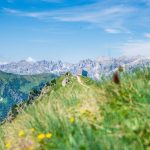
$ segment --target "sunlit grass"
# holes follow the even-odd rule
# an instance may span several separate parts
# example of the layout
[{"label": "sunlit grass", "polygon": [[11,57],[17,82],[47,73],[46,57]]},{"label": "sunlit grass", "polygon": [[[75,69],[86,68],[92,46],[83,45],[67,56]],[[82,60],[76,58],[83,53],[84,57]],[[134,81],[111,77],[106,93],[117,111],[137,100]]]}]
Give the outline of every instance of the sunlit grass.
[{"label": "sunlit grass", "polygon": [[80,78],[86,86],[80,85],[75,77],[71,77],[71,82],[65,87],[60,86],[63,78],[58,79],[57,84],[54,88],[48,87],[48,93],[38,98],[34,104],[29,106],[25,111],[18,115],[16,119],[11,123],[7,123],[2,126],[0,130],[2,134],[0,144],[2,150],[8,149],[31,150],[48,150],[52,149],[57,150],[90,150],[108,149],[123,150],[121,149],[135,150],[150,149],[150,71],[147,69],[143,71],[137,71],[131,75],[122,73],[121,78],[121,82],[119,85],[114,83],[109,79],[99,83],[87,78]]}]

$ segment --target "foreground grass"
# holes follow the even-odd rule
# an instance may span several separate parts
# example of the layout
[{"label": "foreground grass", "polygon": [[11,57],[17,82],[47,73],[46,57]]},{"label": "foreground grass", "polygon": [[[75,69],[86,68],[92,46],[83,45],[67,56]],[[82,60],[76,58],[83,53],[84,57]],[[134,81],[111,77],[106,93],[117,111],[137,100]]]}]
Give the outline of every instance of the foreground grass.
[{"label": "foreground grass", "polygon": [[60,86],[63,78],[59,78],[55,87],[47,87],[47,93],[37,99],[33,105],[31,105],[23,112],[11,123],[4,124],[0,129],[1,134],[0,147],[3,150],[7,149],[14,150],[48,150],[52,149],[57,150],[100,150],[98,149],[107,150],[139,150],[150,149],[150,71],[147,69],[143,71],[137,71],[131,75],[126,74],[122,75],[120,85],[113,84],[109,79],[101,83],[97,83],[87,78],[81,78],[85,86],[78,83],[76,77],[71,77],[71,82],[65,87]]}]

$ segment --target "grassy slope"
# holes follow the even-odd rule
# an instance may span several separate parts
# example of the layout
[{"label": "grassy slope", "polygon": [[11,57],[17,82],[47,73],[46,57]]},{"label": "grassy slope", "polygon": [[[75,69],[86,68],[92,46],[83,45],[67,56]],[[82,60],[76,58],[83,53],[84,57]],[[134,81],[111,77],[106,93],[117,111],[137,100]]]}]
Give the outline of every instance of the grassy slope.
[{"label": "grassy slope", "polygon": [[[97,83],[87,78],[82,78],[82,81],[85,86],[78,83],[76,78],[72,77],[70,84],[65,87],[61,87],[61,82],[63,77],[58,79],[57,84],[54,88],[48,87],[44,90],[49,92],[40,98],[32,105],[28,107],[28,109],[21,113],[12,123],[8,123],[1,127],[1,144],[0,142],[1,149],[5,149],[5,144],[8,144],[12,150],[22,150],[24,149],[29,150],[34,149],[43,150],[41,149],[48,150],[52,149],[59,150],[95,150],[100,149],[105,150],[109,149],[122,150],[142,150],[150,148],[150,71],[147,70],[130,75],[123,75],[121,82],[121,85],[114,85],[111,81],[107,80],[102,83]],[[46,138],[40,140],[36,137],[41,133],[45,134],[52,133],[52,137],[50,139]],[[22,130],[23,134],[21,137],[17,134]]]},{"label": "grassy slope", "polygon": [[52,74],[44,74],[25,76],[12,74],[10,73],[1,72],[0,70],[0,98],[2,97],[4,100],[0,102],[0,122],[7,114],[11,106],[23,100],[26,100],[28,97],[28,95],[33,87],[35,87],[42,83],[45,83],[50,80],[54,78],[56,76]]}]

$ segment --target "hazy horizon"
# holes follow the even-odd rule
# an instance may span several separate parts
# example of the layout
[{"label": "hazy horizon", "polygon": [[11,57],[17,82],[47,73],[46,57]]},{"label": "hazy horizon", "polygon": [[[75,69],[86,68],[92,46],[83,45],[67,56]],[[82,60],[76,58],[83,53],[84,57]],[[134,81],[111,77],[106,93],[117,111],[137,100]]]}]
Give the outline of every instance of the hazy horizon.
[{"label": "hazy horizon", "polygon": [[11,63],[19,63],[21,61],[25,61],[35,63],[41,61],[49,61],[56,62],[61,61],[65,63],[75,64],[78,63],[83,60],[88,60],[89,59],[94,61],[95,60],[105,59],[110,58],[117,59],[123,57],[133,58],[138,57],[142,57],[150,59],[150,56],[138,55],[130,56],[123,55],[114,57],[110,56],[100,56],[93,58],[89,58],[91,57],[87,58],[81,59],[77,61],[69,61],[71,62],[59,59],[53,60],[55,59],[43,59],[45,58],[37,60],[31,57],[26,58],[22,59],[15,60],[11,61],[0,61],[0,65],[3,65]]}]

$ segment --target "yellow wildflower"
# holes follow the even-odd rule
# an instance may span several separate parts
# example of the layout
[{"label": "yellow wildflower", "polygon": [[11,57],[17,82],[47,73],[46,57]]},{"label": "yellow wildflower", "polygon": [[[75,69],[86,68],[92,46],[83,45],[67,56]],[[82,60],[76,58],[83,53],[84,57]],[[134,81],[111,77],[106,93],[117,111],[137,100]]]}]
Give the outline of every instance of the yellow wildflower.
[{"label": "yellow wildflower", "polygon": [[45,138],[45,134],[40,134],[37,136],[38,140],[43,140]]},{"label": "yellow wildflower", "polygon": [[35,129],[33,128],[32,127],[31,132],[35,132]]},{"label": "yellow wildflower", "polygon": [[11,143],[6,143],[5,146],[7,149],[11,148]]},{"label": "yellow wildflower", "polygon": [[33,146],[30,146],[28,150],[33,150],[34,149]]},{"label": "yellow wildflower", "polygon": [[52,137],[52,133],[47,133],[46,136],[46,138],[50,139]]},{"label": "yellow wildflower", "polygon": [[20,136],[18,137],[24,137],[25,136],[25,132],[23,131],[24,130],[20,131],[18,135]]},{"label": "yellow wildflower", "polygon": [[70,123],[74,123],[75,122],[75,118],[73,117],[72,117],[69,119]]}]

